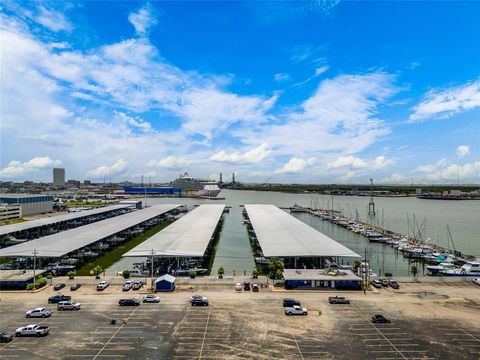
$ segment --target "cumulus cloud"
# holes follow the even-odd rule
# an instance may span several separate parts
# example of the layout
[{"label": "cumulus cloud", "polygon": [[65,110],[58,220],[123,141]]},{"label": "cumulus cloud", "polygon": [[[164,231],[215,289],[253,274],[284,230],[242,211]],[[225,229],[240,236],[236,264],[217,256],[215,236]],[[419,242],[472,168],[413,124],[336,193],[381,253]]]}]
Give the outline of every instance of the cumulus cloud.
[{"label": "cumulus cloud", "polygon": [[141,8],[136,12],[132,12],[128,17],[129,22],[134,26],[136,33],[140,35],[144,35],[147,33],[148,29],[157,24],[158,21],[154,15],[153,10],[149,4],[147,4]]},{"label": "cumulus cloud", "polygon": [[27,176],[37,171],[55,166],[62,164],[60,160],[51,159],[50,157],[46,156],[44,157],[35,157],[28,161],[24,162],[13,160],[8,163],[6,167],[0,170],[0,177],[5,178],[12,179],[16,179],[25,176]]},{"label": "cumulus cloud", "polygon": [[359,158],[357,158],[351,155],[347,156],[341,156],[329,163],[327,165],[328,168],[332,168],[334,169],[344,167],[350,167],[353,169],[357,169],[366,167],[367,165],[365,161]]},{"label": "cumulus cloud", "polygon": [[456,152],[457,156],[460,158],[464,157],[470,154],[470,147],[467,145],[461,145],[457,147]]},{"label": "cumulus cloud", "polygon": [[273,122],[243,128],[234,132],[246,143],[252,143],[259,138],[279,148],[275,152],[286,154],[293,154],[297,157],[304,156],[305,152],[313,153],[320,152],[357,153],[363,150],[390,131],[386,126],[384,122],[376,117],[377,107],[396,92],[397,88],[393,84],[394,76],[383,72],[361,75],[342,75],[322,81],[313,95],[297,107],[283,114],[281,118],[287,120],[281,123]]},{"label": "cumulus cloud", "polygon": [[125,171],[127,167],[127,163],[122,159],[118,159],[114,164],[110,166],[106,165],[103,165],[91,170],[87,171],[87,176],[89,176],[93,178],[110,177],[121,174]]},{"label": "cumulus cloud", "polygon": [[457,113],[470,110],[480,106],[480,79],[460,86],[443,89],[433,89],[426,93],[422,102],[412,108],[413,112],[409,117],[410,121],[418,121],[436,118],[448,118]]},{"label": "cumulus cloud", "polygon": [[377,157],[373,160],[373,168],[376,170],[382,170],[391,165],[394,164],[394,161],[385,157],[386,156],[382,155]]},{"label": "cumulus cloud", "polygon": [[173,156],[169,156],[165,158],[158,160],[151,160],[147,165],[150,167],[159,167],[175,169],[183,168],[183,167],[188,165],[192,162],[190,161],[185,159],[185,158]]},{"label": "cumulus cloud", "polygon": [[355,175],[355,173],[354,171],[350,171],[340,177],[339,178],[340,181],[344,183],[346,183],[350,181]]},{"label": "cumulus cloud", "polygon": [[407,179],[407,177],[406,176],[401,174],[401,173],[396,172],[390,176],[379,180],[380,183],[392,184],[396,184],[405,183],[405,182]]},{"label": "cumulus cloud", "polygon": [[275,173],[279,174],[292,173],[298,173],[303,171],[306,167],[314,165],[316,161],[316,158],[312,157],[311,157],[307,159],[297,158],[293,157],[279,169],[275,170]]},{"label": "cumulus cloud", "polygon": [[414,170],[422,175],[419,175],[425,180],[437,182],[456,182],[459,180],[466,183],[471,183],[478,182],[478,175],[480,171],[480,161],[476,161],[472,163],[463,164],[463,165],[451,163],[445,159],[441,159],[436,162],[431,164],[421,165]]},{"label": "cumulus cloud", "polygon": [[271,149],[268,143],[263,143],[257,147],[247,151],[243,153],[239,152],[235,152],[229,153],[223,150],[217,153],[213,154],[210,158],[210,160],[219,162],[240,163],[259,163],[265,159],[271,154]]}]

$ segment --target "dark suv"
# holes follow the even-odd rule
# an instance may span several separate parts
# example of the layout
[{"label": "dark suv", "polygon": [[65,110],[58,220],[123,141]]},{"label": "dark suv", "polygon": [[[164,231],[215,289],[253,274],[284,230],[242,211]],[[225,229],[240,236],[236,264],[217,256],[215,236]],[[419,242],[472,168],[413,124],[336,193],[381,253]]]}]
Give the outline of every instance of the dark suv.
[{"label": "dark suv", "polygon": [[250,282],[244,282],[243,287],[244,287],[244,291],[250,291]]},{"label": "dark suv", "polygon": [[294,299],[289,298],[285,298],[284,300],[283,298],[283,307],[291,307],[296,306],[294,305],[300,306],[300,302]]},{"label": "dark suv", "polygon": [[3,343],[7,343],[13,340],[13,335],[11,334],[5,333],[7,332],[0,331],[0,342]]},{"label": "dark suv", "polygon": [[198,295],[194,295],[190,297],[190,302],[192,306],[208,306],[209,304],[208,299],[205,297]]},{"label": "dark suv", "polygon": [[130,299],[120,299],[119,302],[119,306],[138,306],[140,305],[140,301],[138,299],[132,298]]},{"label": "dark suv", "polygon": [[372,322],[375,323],[390,323],[391,321],[387,318],[382,315],[378,314],[372,317]]},{"label": "dark suv", "polygon": [[64,301],[71,300],[71,296],[65,295],[58,294],[60,295],[55,295],[48,298],[48,303],[58,303],[62,301]]}]

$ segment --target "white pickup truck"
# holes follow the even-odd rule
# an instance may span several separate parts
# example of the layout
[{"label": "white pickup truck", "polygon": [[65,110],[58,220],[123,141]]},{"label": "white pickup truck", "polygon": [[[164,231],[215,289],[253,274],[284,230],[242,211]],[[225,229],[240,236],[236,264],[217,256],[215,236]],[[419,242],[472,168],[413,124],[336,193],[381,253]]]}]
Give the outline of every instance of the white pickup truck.
[{"label": "white pickup truck", "polygon": [[15,332],[15,336],[44,336],[48,334],[49,332],[49,327],[47,326],[42,326],[35,324],[30,324],[32,325],[28,325],[18,328]]},{"label": "white pickup truck", "polygon": [[307,309],[297,305],[295,305],[291,307],[284,307],[284,311],[286,315],[307,315],[308,313]]}]

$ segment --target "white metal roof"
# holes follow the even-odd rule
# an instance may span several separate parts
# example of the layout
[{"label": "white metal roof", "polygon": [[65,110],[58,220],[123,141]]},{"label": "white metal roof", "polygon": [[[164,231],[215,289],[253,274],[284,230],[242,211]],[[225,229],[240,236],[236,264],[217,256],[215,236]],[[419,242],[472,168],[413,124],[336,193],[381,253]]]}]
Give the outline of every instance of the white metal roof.
[{"label": "white metal roof", "polygon": [[317,280],[352,280],[359,281],[362,279],[350,270],[346,269],[340,269],[336,272],[328,272],[324,270],[320,269],[284,269],[283,274],[285,280],[298,280],[302,281]]},{"label": "white metal roof", "polygon": [[247,204],[245,207],[254,230],[265,257],[359,257],[359,255],[322,233],[273,205],[255,204]]},{"label": "white metal roof", "polygon": [[171,283],[175,282],[176,278],[173,276],[169,274],[166,274],[159,277],[155,280],[155,283],[165,280]]},{"label": "white metal roof", "polygon": [[206,204],[199,206],[141,244],[123,255],[124,256],[148,256],[152,255],[152,249],[155,256],[190,257],[202,257],[222,215],[225,205],[221,204]]},{"label": "white metal roof", "polygon": [[129,207],[129,205],[111,205],[113,206],[102,207],[84,211],[55,216],[20,223],[0,226],[0,235],[3,235],[15,232],[31,229],[38,227],[50,225],[60,222],[73,220],[78,219],[85,217],[103,213],[115,210]]},{"label": "white metal roof", "polygon": [[79,227],[12,246],[0,249],[0,257],[12,257],[31,256],[36,249],[38,257],[59,257],[86,246],[104,238],[114,235],[122,231],[167,212],[179,206],[178,204],[162,204],[135,211],[104,220]]}]

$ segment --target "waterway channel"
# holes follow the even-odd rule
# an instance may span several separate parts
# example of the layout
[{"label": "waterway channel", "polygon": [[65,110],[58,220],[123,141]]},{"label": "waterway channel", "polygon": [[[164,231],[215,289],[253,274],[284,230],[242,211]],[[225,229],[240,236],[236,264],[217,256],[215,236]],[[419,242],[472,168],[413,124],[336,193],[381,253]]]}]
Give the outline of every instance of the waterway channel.
[{"label": "waterway channel", "polygon": [[[367,216],[369,197],[343,196],[332,196],[313,194],[296,194],[260,191],[246,191],[222,190],[219,196],[226,200],[208,200],[185,198],[146,198],[147,205],[166,203],[181,203],[191,207],[196,204],[209,203],[223,203],[231,207],[230,212],[225,215],[223,227],[213,266],[213,273],[220,266],[224,267],[227,275],[249,273],[254,269],[254,263],[245,227],[242,223],[242,204],[255,203],[273,204],[280,207],[289,207],[295,204],[308,207],[317,207],[331,210],[333,198],[333,209],[342,211],[344,215],[354,218],[357,214],[362,221],[370,222],[406,235],[410,227],[410,234],[414,223],[417,229],[424,220],[426,224],[423,237],[433,243],[447,248],[452,246],[448,239],[446,225],[448,224],[451,230],[456,250],[480,257],[480,201],[453,201],[423,200],[412,197],[391,198],[379,197],[374,199],[377,212],[375,217]],[[410,264],[403,256],[388,245],[368,242],[367,238],[336,225],[305,213],[293,213],[297,218],[334,239],[363,256],[366,250],[374,272],[381,274],[390,272],[397,276],[405,276],[409,274]],[[107,273],[112,274],[130,267],[135,262],[140,262],[146,259],[124,258],[107,269]],[[420,275],[424,271],[419,265]],[[350,262],[351,258],[344,261]]]}]

